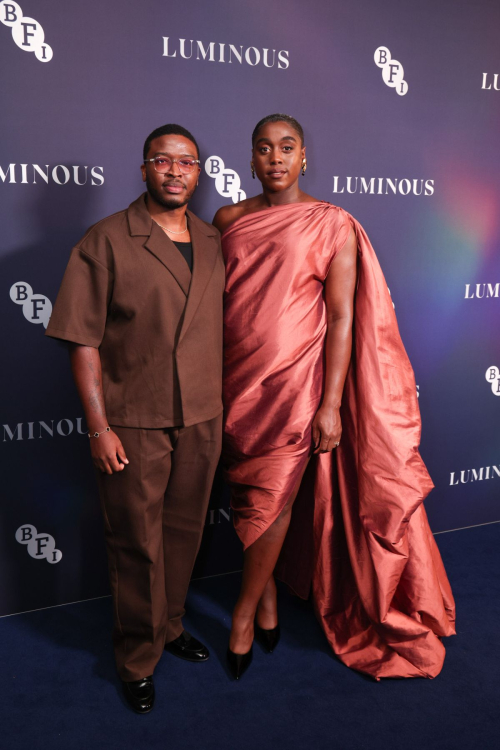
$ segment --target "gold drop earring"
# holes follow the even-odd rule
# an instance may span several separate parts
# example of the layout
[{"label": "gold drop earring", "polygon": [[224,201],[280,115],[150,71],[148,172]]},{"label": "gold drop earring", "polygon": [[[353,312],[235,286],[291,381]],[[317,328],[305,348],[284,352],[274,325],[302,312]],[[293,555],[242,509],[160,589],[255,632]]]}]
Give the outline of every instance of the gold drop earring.
[{"label": "gold drop earring", "polygon": [[252,178],[255,179],[255,170],[253,161],[252,160],[250,164],[251,168]]},{"label": "gold drop earring", "polygon": [[302,162],[302,175],[306,175],[305,174],[307,167],[307,160],[305,157]]}]

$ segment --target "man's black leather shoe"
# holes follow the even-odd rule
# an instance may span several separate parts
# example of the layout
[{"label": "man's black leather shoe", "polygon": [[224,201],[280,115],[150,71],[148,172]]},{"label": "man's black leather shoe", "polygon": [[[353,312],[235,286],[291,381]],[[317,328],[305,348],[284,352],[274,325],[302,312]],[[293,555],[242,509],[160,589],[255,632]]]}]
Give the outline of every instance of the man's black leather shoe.
[{"label": "man's black leather shoe", "polygon": [[165,649],[176,656],[185,660],[193,662],[205,662],[209,657],[209,652],[206,646],[189,633],[184,630],[179,637],[165,645]]},{"label": "man's black leather shoe", "polygon": [[142,714],[147,713],[152,710],[154,704],[155,692],[152,675],[139,680],[130,682],[122,681],[123,688],[126,699],[132,709],[138,713]]}]

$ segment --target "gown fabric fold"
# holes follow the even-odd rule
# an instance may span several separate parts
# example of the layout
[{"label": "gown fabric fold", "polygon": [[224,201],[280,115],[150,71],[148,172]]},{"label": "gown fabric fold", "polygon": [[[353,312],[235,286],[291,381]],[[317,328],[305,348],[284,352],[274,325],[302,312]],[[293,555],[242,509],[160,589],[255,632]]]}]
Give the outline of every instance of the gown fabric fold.
[{"label": "gown fabric fold", "polygon": [[[236,530],[246,549],[276,520],[300,480],[300,488],[276,574],[301,597],[307,598],[312,590],[315,611],[334,652],[345,665],[375,677],[433,677],[440,673],[445,655],[441,637],[454,634],[455,608],[452,593],[422,502],[434,486],[418,451],[421,427],[414,374],[401,340],[390,295],[372,246],[360,224],[344,210],[324,202],[289,204],[265,209],[238,219],[223,233],[222,244],[226,265],[224,328],[224,377],[225,433],[223,454]],[[342,440],[334,452],[312,457],[311,425],[323,394],[326,323],[324,283],[335,255],[341,251],[353,226],[358,241],[358,271],[354,311],[353,350],[342,399]]]}]

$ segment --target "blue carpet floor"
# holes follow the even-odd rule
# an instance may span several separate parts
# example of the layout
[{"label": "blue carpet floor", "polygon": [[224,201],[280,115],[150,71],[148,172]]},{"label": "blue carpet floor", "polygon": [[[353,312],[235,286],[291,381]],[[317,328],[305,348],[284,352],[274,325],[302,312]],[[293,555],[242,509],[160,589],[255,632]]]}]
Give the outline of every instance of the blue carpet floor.
[{"label": "blue carpet floor", "polygon": [[395,750],[492,750],[500,747],[500,610],[500,524],[438,535],[438,541],[457,601],[458,636],[446,640],[447,656],[442,674],[434,680],[388,680],[377,683],[345,667],[332,656],[308,604],[280,591],[282,640],[275,654],[267,655],[256,645],[253,664],[240,682],[230,681],[224,663],[231,609],[239,584],[239,573],[192,583],[186,625],[209,645],[213,656],[206,664],[189,664],[165,653],[155,673],[157,700],[152,714],[135,716],[123,702],[115,672],[110,644],[111,600],[107,598],[0,619],[0,650],[3,666],[0,717],[0,747],[4,750],[97,750],[166,749],[233,750],[348,750],[389,748]]}]

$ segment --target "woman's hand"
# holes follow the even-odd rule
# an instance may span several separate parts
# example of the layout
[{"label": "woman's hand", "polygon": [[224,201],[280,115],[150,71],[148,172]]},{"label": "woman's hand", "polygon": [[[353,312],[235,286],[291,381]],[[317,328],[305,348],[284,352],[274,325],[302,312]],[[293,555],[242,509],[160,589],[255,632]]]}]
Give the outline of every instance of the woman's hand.
[{"label": "woman's hand", "polygon": [[339,407],[327,407],[323,405],[318,409],[312,424],[312,434],[314,450],[314,454],[325,453],[335,449],[341,438],[342,428]]},{"label": "woman's hand", "polygon": [[129,462],[126,456],[122,443],[116,434],[112,431],[100,435],[98,438],[90,438],[92,459],[95,467],[104,473],[111,474],[122,471]]}]

